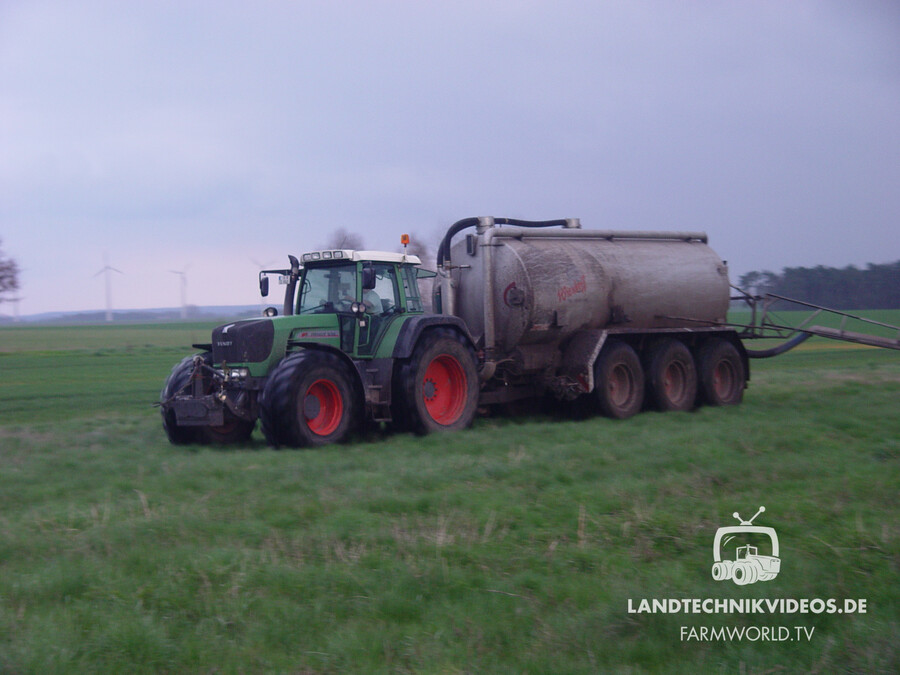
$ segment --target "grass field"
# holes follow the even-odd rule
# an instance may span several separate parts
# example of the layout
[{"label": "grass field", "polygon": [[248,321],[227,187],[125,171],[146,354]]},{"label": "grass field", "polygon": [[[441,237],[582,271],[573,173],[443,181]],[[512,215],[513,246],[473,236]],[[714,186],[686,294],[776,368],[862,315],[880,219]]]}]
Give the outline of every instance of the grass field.
[{"label": "grass field", "polygon": [[[304,451],[270,451],[257,431],[249,445],[234,448],[169,446],[153,404],[172,365],[208,336],[210,325],[176,324],[168,326],[4,328],[0,336],[0,673],[218,672],[387,673],[899,672],[900,655],[900,353],[816,339],[779,358],[755,362],[743,406],[674,414],[643,413],[632,420],[481,417],[470,432],[426,437],[373,435],[344,445]],[[777,529],[782,567],[777,579],[744,587],[711,579],[712,541],[718,527],[735,525],[734,510],[746,519],[766,505],[755,523]],[[629,612],[629,600],[666,599],[866,599],[866,613],[660,614]],[[746,627],[787,628],[793,640],[758,639],[683,640],[681,627]]]}]

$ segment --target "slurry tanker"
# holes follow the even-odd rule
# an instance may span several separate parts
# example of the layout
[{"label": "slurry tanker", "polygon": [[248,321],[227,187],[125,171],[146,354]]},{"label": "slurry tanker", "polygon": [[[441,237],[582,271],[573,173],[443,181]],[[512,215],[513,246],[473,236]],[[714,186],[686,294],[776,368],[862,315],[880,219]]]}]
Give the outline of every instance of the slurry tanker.
[{"label": "slurry tanker", "polygon": [[[739,404],[749,378],[748,357],[776,355],[814,334],[900,349],[900,341],[816,326],[803,328],[793,339],[774,349],[756,352],[745,349],[741,338],[763,336],[763,329],[785,336],[796,330],[767,321],[766,304],[779,296],[754,297],[740,292],[753,309],[754,326],[728,324],[727,313],[732,298],[727,265],[709,246],[704,232],[586,230],[577,219],[534,222],[503,218],[468,218],[455,223],[444,236],[437,253],[437,273],[422,269],[420,258],[404,253],[334,249],[289,256],[290,268],[260,271],[260,293],[267,297],[271,275],[286,285],[281,311],[270,306],[261,318],[233,322],[213,329],[210,343],[193,345],[201,351],[175,365],[160,395],[163,426],[172,444],[246,441],[259,421],[265,438],[272,446],[314,446],[340,441],[362,423],[381,423],[422,433],[469,427],[479,408],[548,395],[567,405],[592,408],[610,418],[627,419],[646,407],[666,411]],[[425,313],[419,284],[425,278],[433,287],[433,312]]]}]

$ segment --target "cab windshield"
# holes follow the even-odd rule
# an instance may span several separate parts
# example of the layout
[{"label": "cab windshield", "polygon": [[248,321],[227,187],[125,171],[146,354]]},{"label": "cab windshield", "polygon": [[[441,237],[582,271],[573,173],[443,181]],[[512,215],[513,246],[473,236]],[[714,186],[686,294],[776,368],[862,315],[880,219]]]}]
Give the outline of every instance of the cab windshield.
[{"label": "cab windshield", "polygon": [[297,314],[350,312],[356,295],[356,263],[327,266],[307,267],[304,275],[297,307]]}]

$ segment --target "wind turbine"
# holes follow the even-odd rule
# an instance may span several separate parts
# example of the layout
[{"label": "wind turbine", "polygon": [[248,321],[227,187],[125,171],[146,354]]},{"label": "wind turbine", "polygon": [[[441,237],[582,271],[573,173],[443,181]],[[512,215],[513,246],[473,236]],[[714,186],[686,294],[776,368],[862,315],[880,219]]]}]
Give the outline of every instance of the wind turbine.
[{"label": "wind turbine", "polygon": [[181,270],[170,270],[170,272],[180,276],[181,302],[181,319],[187,319],[187,280],[186,273],[190,266],[191,265],[187,265]]},{"label": "wind turbine", "polygon": [[14,307],[13,312],[13,323],[19,323],[20,319],[19,302],[26,298],[20,297],[11,297],[4,300],[11,303]]},{"label": "wind turbine", "polygon": [[111,279],[110,272],[116,272],[122,275],[122,272],[108,264],[108,253],[105,251],[103,256],[104,262],[104,267],[95,274],[94,278],[104,273],[105,279],[106,313],[106,322],[112,322],[113,318],[111,287]]}]

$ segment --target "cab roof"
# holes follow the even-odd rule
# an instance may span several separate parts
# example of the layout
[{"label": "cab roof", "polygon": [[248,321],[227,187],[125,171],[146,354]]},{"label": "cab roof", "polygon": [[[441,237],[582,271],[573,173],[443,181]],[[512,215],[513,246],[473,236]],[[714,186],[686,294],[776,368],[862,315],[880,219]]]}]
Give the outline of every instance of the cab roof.
[{"label": "cab roof", "polygon": [[302,264],[307,265],[321,262],[344,261],[349,261],[353,262],[366,261],[392,263],[407,263],[415,265],[421,265],[421,259],[415,255],[392,252],[365,250],[332,249],[307,252],[302,255]]}]

